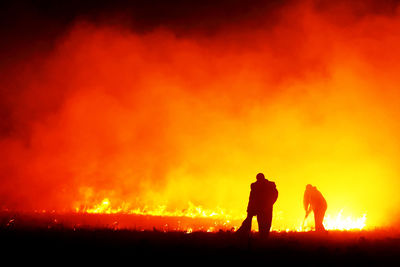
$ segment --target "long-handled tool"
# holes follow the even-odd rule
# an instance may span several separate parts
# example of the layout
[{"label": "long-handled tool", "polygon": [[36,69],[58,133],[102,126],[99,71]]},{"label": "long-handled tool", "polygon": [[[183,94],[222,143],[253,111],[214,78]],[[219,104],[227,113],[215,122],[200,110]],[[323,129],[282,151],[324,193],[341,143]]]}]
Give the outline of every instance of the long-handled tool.
[{"label": "long-handled tool", "polygon": [[301,228],[302,226],[302,230],[303,228],[304,230],[305,222],[310,212],[310,210],[307,210],[305,216],[303,220],[302,224]]}]

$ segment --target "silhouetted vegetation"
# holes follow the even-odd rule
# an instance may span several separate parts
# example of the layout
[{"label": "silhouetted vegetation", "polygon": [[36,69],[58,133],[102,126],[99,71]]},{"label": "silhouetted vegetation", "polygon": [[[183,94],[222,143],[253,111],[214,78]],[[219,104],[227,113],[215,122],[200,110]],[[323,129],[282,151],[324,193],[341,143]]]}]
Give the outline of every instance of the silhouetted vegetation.
[{"label": "silhouetted vegetation", "polygon": [[249,239],[241,239],[232,231],[227,230],[210,233],[205,232],[161,231],[156,229],[143,231],[135,230],[83,226],[79,227],[67,227],[60,223],[54,224],[50,227],[30,226],[26,224],[19,224],[15,219],[3,218],[0,229],[0,239],[2,250],[2,255],[21,255],[13,258],[14,263],[20,260],[38,261],[49,260],[56,264],[68,261],[79,263],[83,261],[94,262],[103,262],[103,260],[128,262],[134,266],[144,261],[148,263],[178,263],[183,264],[225,262],[231,263],[260,261],[267,264],[272,262],[297,265],[305,263],[313,265],[325,266],[334,265],[348,265],[361,266],[366,264],[381,265],[396,264],[400,250],[400,238],[398,233],[383,230],[350,232],[331,232],[322,236],[312,232],[271,232],[267,240],[258,239],[258,233],[252,233]]}]

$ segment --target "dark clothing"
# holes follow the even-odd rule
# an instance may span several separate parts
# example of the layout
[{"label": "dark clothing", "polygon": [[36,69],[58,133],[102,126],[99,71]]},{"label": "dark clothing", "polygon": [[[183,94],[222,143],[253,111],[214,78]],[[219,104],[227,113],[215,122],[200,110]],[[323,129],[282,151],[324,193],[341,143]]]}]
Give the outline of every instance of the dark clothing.
[{"label": "dark clothing", "polygon": [[257,214],[253,214],[249,213],[248,214],[246,218],[243,222],[241,226],[238,230],[238,233],[240,233],[244,235],[248,235],[250,233],[251,229],[253,216],[257,215],[257,221],[258,223],[260,236],[264,237],[268,236],[270,231],[272,220],[272,210],[271,208],[269,212],[262,212]]},{"label": "dark clothing", "polygon": [[247,211],[249,213],[256,215],[264,212],[268,213],[272,209],[273,205],[276,201],[278,196],[278,191],[277,191],[275,183],[264,179],[263,180],[259,180],[251,184],[251,189]]},{"label": "dark clothing", "polygon": [[261,237],[268,237],[270,230],[272,222],[273,213],[272,206],[268,211],[259,213],[257,215],[257,219],[259,231]]},{"label": "dark clothing", "polygon": [[327,208],[326,207],[321,209],[315,210],[314,211],[315,229],[318,233],[319,232],[323,231],[322,232],[326,231],[323,225],[323,221],[325,214]]},{"label": "dark clothing", "polygon": [[259,232],[261,236],[268,236],[270,229],[272,220],[273,206],[277,199],[278,193],[275,183],[269,181],[265,179],[261,179],[251,184],[251,189],[247,211],[248,214],[246,219],[243,221],[242,225],[238,230],[239,233],[250,234],[252,221],[253,216],[257,216],[257,219],[259,228]]},{"label": "dark clothing", "polygon": [[325,229],[323,225],[323,221],[324,217],[327,207],[327,203],[325,199],[319,191],[313,186],[309,186],[306,190],[304,194],[303,204],[307,215],[312,210],[314,214],[315,224],[315,230],[318,231],[325,231]]}]

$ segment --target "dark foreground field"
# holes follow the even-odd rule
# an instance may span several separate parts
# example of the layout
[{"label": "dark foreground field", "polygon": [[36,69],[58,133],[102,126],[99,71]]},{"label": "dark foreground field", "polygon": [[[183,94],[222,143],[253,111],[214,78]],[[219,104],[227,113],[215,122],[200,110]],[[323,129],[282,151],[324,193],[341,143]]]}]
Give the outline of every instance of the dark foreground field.
[{"label": "dark foreground field", "polygon": [[11,229],[1,228],[0,233],[3,259],[12,255],[12,262],[24,261],[53,263],[57,265],[67,262],[72,263],[90,262],[94,264],[107,262],[112,263],[125,263],[131,266],[145,266],[152,263],[159,264],[175,263],[181,265],[229,263],[227,264],[257,262],[264,265],[288,265],[295,266],[301,264],[324,266],[335,265],[350,265],[354,266],[373,265],[385,266],[390,265],[398,265],[400,254],[400,238],[389,237],[386,232],[331,232],[324,236],[317,236],[312,233],[282,233],[272,232],[270,238],[266,241],[258,240],[256,233],[248,240],[238,239],[233,232],[218,232],[214,233],[198,232],[192,233],[99,229]]},{"label": "dark foreground field", "polygon": [[[22,213],[0,212],[0,254],[3,264],[14,265],[22,262],[30,264],[37,263],[45,263],[57,266],[67,263],[74,266],[86,262],[92,266],[106,263],[111,266],[124,265],[130,266],[165,265],[170,263],[181,266],[200,265],[243,264],[254,263],[272,266],[286,265],[293,266],[339,266],[363,266],[367,265],[384,266],[392,265],[400,267],[400,233],[392,230],[382,230],[347,232],[333,231],[323,235],[317,235],[312,232],[272,232],[267,240],[259,240],[257,233],[253,233],[250,238],[238,238],[233,230],[226,225],[203,219],[152,217],[146,216],[37,213],[32,214]],[[210,224],[215,226],[215,232],[209,233],[202,229],[207,229]],[[186,231],[189,225],[195,230],[191,234]]]}]

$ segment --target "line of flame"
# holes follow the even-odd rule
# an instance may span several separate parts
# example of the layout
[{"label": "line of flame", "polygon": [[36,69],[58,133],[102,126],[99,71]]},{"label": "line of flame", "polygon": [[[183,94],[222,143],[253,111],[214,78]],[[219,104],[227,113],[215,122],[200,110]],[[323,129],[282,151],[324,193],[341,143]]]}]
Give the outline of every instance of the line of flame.
[{"label": "line of flame", "polygon": [[[240,222],[243,218],[238,216],[232,216],[220,208],[216,211],[204,209],[200,206],[197,206],[190,202],[188,204],[188,208],[183,210],[169,211],[166,205],[160,205],[155,208],[150,209],[146,206],[142,208],[131,209],[127,204],[114,208],[108,198],[104,198],[100,204],[95,204],[93,207],[80,209],[79,207],[74,210],[79,213],[98,214],[125,214],[142,215],[153,216],[176,217],[203,218],[210,218],[224,221],[225,224],[234,221]],[[323,224],[327,230],[339,230],[343,231],[356,230],[363,230],[366,226],[367,217],[365,213],[361,218],[353,218],[349,216],[345,218],[342,217],[343,208],[336,217],[332,217],[329,213],[325,218]],[[283,231],[292,231],[305,232],[313,230],[312,226],[304,226],[303,224],[293,229],[288,228]],[[282,231],[281,229],[272,228],[272,230],[278,231]],[[237,229],[237,226],[232,227]]]}]

